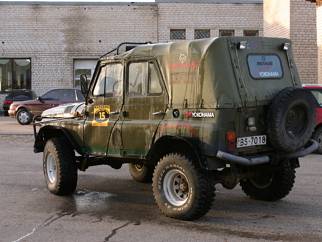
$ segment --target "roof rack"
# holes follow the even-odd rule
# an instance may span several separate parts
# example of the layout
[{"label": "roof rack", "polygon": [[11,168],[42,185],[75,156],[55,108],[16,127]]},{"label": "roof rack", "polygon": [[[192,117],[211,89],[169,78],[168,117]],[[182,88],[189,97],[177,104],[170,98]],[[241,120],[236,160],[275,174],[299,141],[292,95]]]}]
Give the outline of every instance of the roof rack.
[{"label": "roof rack", "polygon": [[123,45],[127,44],[136,45],[151,44],[153,43],[150,41],[146,42],[123,42],[117,46],[117,47],[101,56],[99,57],[102,58],[111,53],[115,51],[116,51],[116,55],[120,54],[119,53],[119,48]]}]

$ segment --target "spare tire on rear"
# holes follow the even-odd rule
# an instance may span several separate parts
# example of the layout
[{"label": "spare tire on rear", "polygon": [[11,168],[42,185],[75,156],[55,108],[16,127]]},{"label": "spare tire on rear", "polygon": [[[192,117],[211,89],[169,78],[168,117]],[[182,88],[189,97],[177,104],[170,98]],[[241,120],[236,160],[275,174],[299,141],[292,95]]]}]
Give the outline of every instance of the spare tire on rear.
[{"label": "spare tire on rear", "polygon": [[266,118],[266,131],[268,140],[276,149],[288,152],[293,152],[303,147],[311,137],[314,130],[316,118],[315,99],[310,91],[293,87],[287,87],[278,93],[269,106]]}]

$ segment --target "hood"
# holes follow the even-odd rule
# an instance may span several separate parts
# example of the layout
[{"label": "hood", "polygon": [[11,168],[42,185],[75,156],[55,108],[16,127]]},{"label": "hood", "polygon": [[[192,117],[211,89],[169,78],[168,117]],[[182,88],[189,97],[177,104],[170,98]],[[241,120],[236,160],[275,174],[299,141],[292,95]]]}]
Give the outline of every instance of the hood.
[{"label": "hood", "polygon": [[44,111],[43,112],[41,116],[43,118],[54,118],[52,117],[59,118],[66,118],[73,117],[77,116],[82,115],[83,110],[85,106],[85,102],[81,103],[77,102],[79,103],[73,103],[63,104],[59,106],[52,108],[48,109]]}]

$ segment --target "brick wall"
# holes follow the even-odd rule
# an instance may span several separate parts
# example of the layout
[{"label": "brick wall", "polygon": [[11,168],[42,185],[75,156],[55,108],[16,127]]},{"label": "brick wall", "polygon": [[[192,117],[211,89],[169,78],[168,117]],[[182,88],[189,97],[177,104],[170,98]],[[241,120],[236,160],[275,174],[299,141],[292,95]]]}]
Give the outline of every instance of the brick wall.
[{"label": "brick wall", "polygon": [[290,34],[290,0],[286,1],[282,0],[281,1],[275,0],[265,0],[264,3],[263,9],[264,15],[263,13],[264,19],[263,24],[264,32],[264,36],[276,37],[289,38]]},{"label": "brick wall", "polygon": [[73,86],[73,58],[97,58],[108,51],[116,47],[119,43],[127,41],[143,42],[149,40],[155,42],[157,41],[157,31],[156,26],[157,16],[156,5],[139,6],[117,5],[105,5],[101,6],[89,5],[53,5],[41,4],[33,5],[29,4],[21,5],[11,5],[0,5],[1,33],[5,33],[1,38],[1,58],[12,57],[24,57],[32,59],[32,87],[39,96],[53,88]]},{"label": "brick wall", "polygon": [[280,37],[291,38],[293,45],[293,51],[295,60],[302,83],[318,83],[318,57],[316,19],[316,10],[315,3],[303,0],[264,0],[264,36],[275,37]]},{"label": "brick wall", "polygon": [[259,35],[262,36],[263,24],[263,4],[223,4],[189,3],[181,4],[183,3],[158,3],[159,13],[158,18],[159,42],[164,42],[169,41],[170,35],[170,29],[186,29],[186,39],[190,40],[194,39],[194,29],[210,29],[210,33],[211,37],[219,37],[219,30],[235,30],[235,35],[243,36],[243,30],[259,30]]},{"label": "brick wall", "polygon": [[317,14],[317,37],[318,55],[318,74],[319,78],[318,83],[322,84],[322,7],[320,6],[316,8]]},{"label": "brick wall", "polygon": [[[120,4],[104,4],[98,5],[92,4],[82,5],[60,4],[0,4],[1,37],[0,42],[0,58],[31,58],[32,89],[40,96],[50,89],[62,87],[73,87],[73,62],[75,58],[97,58],[108,51],[114,48],[121,42],[144,42],[148,41],[157,42],[163,42],[170,41],[170,28],[186,28],[188,40],[194,39],[194,29],[210,29],[211,37],[218,37],[220,29],[230,29],[235,30],[235,35],[243,35],[243,30],[259,30],[259,35],[262,35],[262,25],[263,13],[262,4],[227,4],[205,3],[159,3],[150,5]],[[0,94],[1,105],[6,94]]]}]

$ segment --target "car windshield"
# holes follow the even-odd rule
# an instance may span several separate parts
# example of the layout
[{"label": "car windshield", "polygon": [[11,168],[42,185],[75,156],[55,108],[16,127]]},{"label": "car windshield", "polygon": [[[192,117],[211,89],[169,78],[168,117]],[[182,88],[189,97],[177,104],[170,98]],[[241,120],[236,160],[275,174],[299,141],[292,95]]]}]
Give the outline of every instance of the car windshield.
[{"label": "car windshield", "polygon": [[52,90],[48,92],[41,96],[41,99],[46,100],[58,100],[59,95],[61,91],[62,90],[58,89],[56,90]]}]

